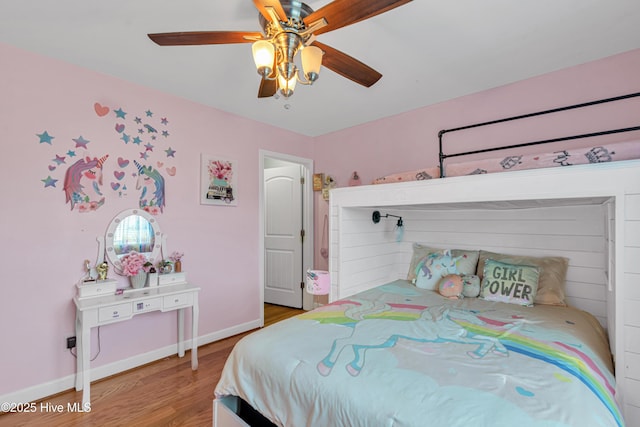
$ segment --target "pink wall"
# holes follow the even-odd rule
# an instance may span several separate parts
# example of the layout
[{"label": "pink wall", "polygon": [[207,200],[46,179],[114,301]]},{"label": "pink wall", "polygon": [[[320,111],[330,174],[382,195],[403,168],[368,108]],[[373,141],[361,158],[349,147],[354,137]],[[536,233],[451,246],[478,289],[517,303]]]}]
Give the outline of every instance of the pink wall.
[{"label": "pink wall", "polygon": [[[631,93],[640,92],[640,48],[601,60],[566,69],[430,106],[315,138],[315,171],[333,175],[339,187],[348,185],[349,177],[354,170],[358,172],[363,183],[370,183],[375,178],[389,174],[438,165],[438,131],[481,122]],[[445,134],[445,152],[449,146],[449,153],[474,149],[491,144],[498,146],[557,137],[640,125],[640,97],[612,104],[605,104],[575,111],[455,133]],[[317,197],[315,226],[317,247],[320,243],[323,226],[322,220],[328,209],[328,203]],[[640,132],[589,139],[590,142],[622,141],[633,138],[640,138]],[[316,250],[315,258],[316,269],[327,269],[327,262]],[[487,153],[485,157],[500,157],[495,153]],[[560,146],[556,145],[545,151],[554,151]],[[527,152],[541,147],[528,147]],[[448,161],[464,161],[455,158]]]},{"label": "pink wall", "polygon": [[[0,170],[2,208],[0,230],[4,263],[2,293],[0,300],[0,324],[4,325],[0,375],[0,395],[61,378],[75,372],[75,360],[65,348],[65,337],[74,335],[74,284],[83,274],[83,259],[95,260],[97,252],[96,236],[103,235],[109,222],[121,210],[137,207],[138,197],[131,180],[127,197],[120,198],[110,187],[118,170],[117,158],[139,159],[140,147],[124,143],[115,129],[115,113],[99,118],[94,109],[95,102],[128,112],[128,119],[149,109],[169,120],[169,145],[176,150],[175,158],[167,158],[162,151],[168,145],[160,140],[153,162],[161,161],[176,168],[175,176],[165,176],[167,204],[164,213],[158,216],[159,225],[168,236],[169,250],[185,251],[183,264],[189,278],[202,287],[200,298],[200,334],[205,335],[259,318],[258,257],[258,204],[259,148],[311,159],[313,146],[310,138],[275,128],[116,79],[0,44],[3,67],[0,83],[0,121],[3,164]],[[175,342],[175,313],[150,313],[135,320],[101,328],[102,352],[92,366],[97,366],[161,348]],[[71,139],[81,136],[89,141],[88,150],[76,149],[78,155],[110,156],[104,167],[105,204],[94,212],[80,213],[66,204],[63,191],[64,171],[73,161],[65,152],[75,146]],[[237,208],[199,205],[200,153],[216,155],[238,160],[239,174]],[[66,156],[66,163],[52,171],[48,169],[56,155]],[[40,143],[37,135],[45,131],[54,136],[52,144]],[[41,180],[49,176],[58,180],[55,187],[45,187]],[[132,163],[126,169],[125,183],[134,171]],[[137,133],[128,123],[125,132]]]},{"label": "pink wall", "polygon": [[[202,286],[200,334],[205,335],[256,319],[259,312],[258,263],[258,149],[315,159],[316,171],[335,175],[339,186],[345,186],[352,171],[357,170],[365,183],[381,175],[437,164],[437,131],[443,128],[631,92],[640,91],[640,50],[453,100],[313,139],[258,123],[139,86],[0,44],[0,54],[3,58],[3,77],[0,81],[0,125],[4,163],[0,173],[3,206],[0,231],[5,263],[0,310],[0,322],[4,325],[2,361],[0,365],[0,395],[72,375],[75,361],[64,347],[64,338],[74,334],[74,283],[82,274],[82,260],[95,258],[97,247],[95,237],[102,234],[116,212],[137,206],[137,192],[132,191],[121,199],[110,188],[118,157],[132,158],[138,154],[114,132],[114,117],[99,118],[93,109],[94,102],[135,113],[151,109],[169,119],[176,176],[167,177],[167,207],[157,220],[168,237],[169,250],[185,251],[184,268],[190,279]],[[88,145],[91,156],[111,155],[104,168],[106,204],[94,212],[80,214],[65,203],[60,170],[48,171],[54,157],[69,150],[70,139],[82,136],[92,142]],[[174,342],[175,314],[152,313],[127,322],[101,329],[102,351],[94,367],[160,348]],[[198,203],[199,161],[201,152],[231,158],[239,161],[238,204],[237,208],[203,206]],[[525,131],[508,128],[507,136],[528,134],[530,127],[540,132],[599,130],[606,126],[640,125],[640,104],[634,101],[621,109],[601,109],[586,118],[572,116],[550,124],[525,123]],[[322,244],[322,220],[329,204],[316,193],[316,248]],[[464,147],[472,146],[471,139],[495,139],[495,135],[474,133],[456,143]],[[37,135],[45,130],[55,137],[52,145],[39,143]],[[45,188],[42,180],[49,175],[59,180],[54,188]],[[326,261],[316,249],[316,268],[326,268]]]}]

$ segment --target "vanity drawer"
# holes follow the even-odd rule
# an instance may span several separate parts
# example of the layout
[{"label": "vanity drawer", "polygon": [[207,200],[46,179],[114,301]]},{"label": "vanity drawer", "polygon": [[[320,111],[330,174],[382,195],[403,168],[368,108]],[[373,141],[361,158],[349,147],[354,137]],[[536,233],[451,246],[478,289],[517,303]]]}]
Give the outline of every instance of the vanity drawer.
[{"label": "vanity drawer", "polygon": [[112,320],[127,318],[131,317],[132,313],[132,305],[129,301],[128,303],[126,303],[104,307],[99,308],[98,315],[98,322],[104,322]]},{"label": "vanity drawer", "polygon": [[184,306],[189,306],[193,304],[193,293],[185,293],[183,294],[178,294],[166,296],[163,299],[163,308],[167,309]]},{"label": "vanity drawer", "polygon": [[159,310],[162,308],[162,299],[158,297],[159,298],[154,298],[136,302],[133,303],[133,311],[136,313],[141,313],[150,311]]}]

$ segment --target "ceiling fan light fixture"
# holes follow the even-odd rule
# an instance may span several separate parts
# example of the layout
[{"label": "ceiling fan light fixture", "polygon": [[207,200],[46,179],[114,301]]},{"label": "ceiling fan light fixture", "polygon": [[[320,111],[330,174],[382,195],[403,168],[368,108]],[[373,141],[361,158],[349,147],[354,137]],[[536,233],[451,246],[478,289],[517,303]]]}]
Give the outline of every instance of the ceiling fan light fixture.
[{"label": "ceiling fan light fixture", "polygon": [[301,55],[302,65],[306,79],[311,83],[315,82],[318,78],[322,62],[323,51],[319,48],[315,46],[307,46],[302,49]]},{"label": "ceiling fan light fixture", "polygon": [[265,78],[271,74],[275,55],[275,49],[273,44],[265,40],[260,40],[252,43],[252,51],[253,57],[258,73]]},{"label": "ceiling fan light fixture", "polygon": [[281,94],[286,98],[290,97],[293,93],[296,85],[297,79],[297,72],[293,72],[295,73],[289,79],[285,78],[283,74],[279,73],[278,76],[278,84]]},{"label": "ceiling fan light fixture", "polygon": [[[279,89],[286,96],[292,95],[296,82],[305,85],[311,85],[318,79],[323,60],[325,67],[350,80],[365,87],[369,87],[376,83],[382,76],[379,72],[343,52],[315,40],[317,35],[329,32],[363,21],[401,6],[413,0],[332,0],[315,11],[301,0],[252,0],[259,12],[259,21],[263,32],[247,31],[188,31],[148,34],[149,39],[161,46],[196,45],[213,45],[239,43],[253,43],[252,51],[257,71],[262,76],[257,98],[266,98],[276,95]],[[301,72],[293,65],[296,55],[301,49]]]}]

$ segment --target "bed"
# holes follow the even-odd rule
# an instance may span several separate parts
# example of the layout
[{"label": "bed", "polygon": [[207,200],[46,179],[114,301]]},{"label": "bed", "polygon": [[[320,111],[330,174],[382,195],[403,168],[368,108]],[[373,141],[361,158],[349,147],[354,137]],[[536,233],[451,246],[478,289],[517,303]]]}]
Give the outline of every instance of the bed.
[{"label": "bed", "polygon": [[[418,169],[390,174],[375,179],[371,184],[382,184],[460,176],[543,168],[562,167],[585,164],[593,164],[627,160],[640,158],[640,139],[603,144],[589,144],[589,139],[613,134],[626,134],[640,130],[640,126],[629,126],[601,131],[537,140],[514,144],[505,144],[473,150],[447,153],[444,148],[444,137],[448,134],[543,116],[628,100],[640,97],[640,93],[629,94],[515,116],[442,130],[438,133],[439,153],[439,164]],[[470,156],[478,154],[517,149],[508,155],[454,163],[445,166],[445,159]],[[558,148],[557,143],[576,140],[586,141],[584,147]],[[534,146],[548,146],[555,143],[553,151],[531,151],[527,148]],[[521,152],[516,150],[526,150]]]},{"label": "bed", "polygon": [[[416,178],[391,184],[332,189],[329,209],[331,289],[327,306],[257,332],[240,342],[228,361],[214,395],[214,424],[218,426],[275,425],[298,426],[341,425],[436,426],[565,425],[640,426],[640,291],[636,284],[640,276],[640,229],[640,166],[638,144],[633,142],[630,159],[551,168],[428,179]],[[566,274],[567,306],[536,303],[531,308],[473,297],[453,301],[404,280],[417,242],[448,248],[475,249],[538,257],[558,255],[569,260]],[[372,211],[391,214],[393,221],[372,222]],[[398,242],[395,217],[404,217],[404,239]],[[375,325],[372,336],[359,335],[366,325]],[[441,146],[439,159],[458,156],[444,154]],[[623,130],[636,133],[640,126]],[[358,341],[347,341],[358,332]]]},{"label": "bed", "polygon": [[440,296],[437,292],[418,288],[406,280],[398,280],[363,292],[256,332],[240,341],[229,358],[215,392],[217,397],[238,396],[278,426],[503,426],[594,425],[609,426],[624,425],[614,398],[615,385],[606,335],[593,316],[574,308],[546,305],[528,307],[473,298],[453,300]]},{"label": "bed", "polygon": [[[463,162],[453,163],[442,169],[438,166],[424,168],[396,173],[377,178],[371,183],[376,184],[383,184],[410,181],[436,179],[446,172],[447,177],[461,176],[546,168],[571,166],[585,164],[601,163],[628,160],[640,158],[640,140],[634,140],[607,144],[591,145],[583,148],[558,149],[551,151],[532,153],[517,153],[504,156]],[[634,130],[640,130],[640,126],[632,128]]]}]

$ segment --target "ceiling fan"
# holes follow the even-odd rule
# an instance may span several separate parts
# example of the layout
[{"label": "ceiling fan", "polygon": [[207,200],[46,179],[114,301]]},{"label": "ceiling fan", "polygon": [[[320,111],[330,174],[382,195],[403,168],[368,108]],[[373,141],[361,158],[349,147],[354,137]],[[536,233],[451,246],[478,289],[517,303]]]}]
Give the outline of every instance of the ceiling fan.
[{"label": "ceiling fan", "polygon": [[[278,90],[286,97],[292,96],[296,82],[309,85],[317,80],[321,65],[365,87],[369,87],[376,83],[382,76],[379,72],[343,52],[317,41],[315,36],[367,19],[405,4],[412,0],[335,0],[315,11],[304,3],[294,0],[252,0],[260,13],[259,20],[264,32],[222,31],[197,31],[148,34],[149,39],[161,46],[253,43],[252,50],[258,72],[262,77],[258,94],[259,98],[274,96]],[[294,58],[300,50],[304,79],[300,77]]]}]

